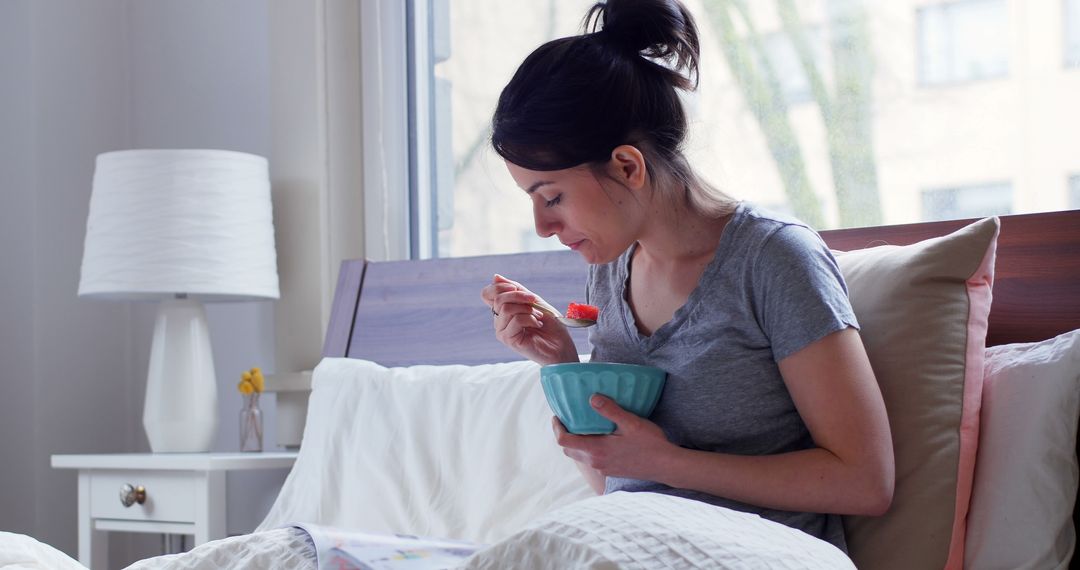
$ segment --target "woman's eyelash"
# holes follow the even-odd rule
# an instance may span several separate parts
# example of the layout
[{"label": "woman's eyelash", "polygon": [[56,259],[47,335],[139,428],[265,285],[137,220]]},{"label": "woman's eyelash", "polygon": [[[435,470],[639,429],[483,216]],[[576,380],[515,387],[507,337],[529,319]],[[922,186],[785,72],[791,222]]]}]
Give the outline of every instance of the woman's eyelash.
[{"label": "woman's eyelash", "polygon": [[546,207],[551,207],[558,204],[561,200],[561,193],[554,198],[546,201]]}]

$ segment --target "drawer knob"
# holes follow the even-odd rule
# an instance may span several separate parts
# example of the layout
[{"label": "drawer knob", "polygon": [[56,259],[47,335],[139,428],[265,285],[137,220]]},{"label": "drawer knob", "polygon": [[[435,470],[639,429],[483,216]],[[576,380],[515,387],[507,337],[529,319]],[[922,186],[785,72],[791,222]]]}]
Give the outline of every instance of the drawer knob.
[{"label": "drawer knob", "polygon": [[136,503],[143,504],[146,499],[146,489],[142,486],[133,486],[130,484],[125,484],[120,491],[120,500],[124,507],[129,507]]}]

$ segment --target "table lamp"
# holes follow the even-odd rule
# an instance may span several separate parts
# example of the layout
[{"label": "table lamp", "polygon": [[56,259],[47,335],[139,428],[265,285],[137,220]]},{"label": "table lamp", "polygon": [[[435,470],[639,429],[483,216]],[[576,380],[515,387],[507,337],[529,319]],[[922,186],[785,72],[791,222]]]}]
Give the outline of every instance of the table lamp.
[{"label": "table lamp", "polygon": [[97,156],[78,293],[80,297],[122,300],[154,300],[159,302],[154,327],[142,421],[153,452],[209,452],[217,429],[217,391],[210,339],[203,302],[277,299],[279,295],[268,166],[264,157],[232,151],[155,149],[108,152]]}]

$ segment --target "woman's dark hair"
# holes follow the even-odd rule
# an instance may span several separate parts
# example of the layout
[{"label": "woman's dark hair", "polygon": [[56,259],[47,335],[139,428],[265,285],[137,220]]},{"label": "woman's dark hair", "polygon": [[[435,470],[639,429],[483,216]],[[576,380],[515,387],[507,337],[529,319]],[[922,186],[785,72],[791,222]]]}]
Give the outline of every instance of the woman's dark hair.
[{"label": "woman's dark hair", "polygon": [[689,11],[677,0],[610,0],[596,3],[588,11],[583,22],[584,34],[554,40],[540,46],[525,59],[500,95],[492,123],[492,144],[497,153],[508,161],[526,169],[544,171],[559,170],[586,164],[595,166],[607,163],[613,149],[622,144],[635,145],[645,157],[647,171],[656,186],[683,190],[692,207],[717,216],[731,212],[733,201],[704,182],[692,169],[681,151],[687,132],[687,117],[676,90],[691,91],[697,87],[699,51],[697,28]]}]

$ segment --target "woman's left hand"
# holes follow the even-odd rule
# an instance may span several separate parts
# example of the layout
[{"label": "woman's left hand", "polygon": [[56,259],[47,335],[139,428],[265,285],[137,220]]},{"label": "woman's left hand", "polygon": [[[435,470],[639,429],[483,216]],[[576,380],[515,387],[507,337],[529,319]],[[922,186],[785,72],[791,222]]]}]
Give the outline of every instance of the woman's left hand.
[{"label": "woman's left hand", "polygon": [[552,418],[557,443],[562,446],[565,455],[605,475],[647,480],[657,480],[667,454],[679,448],[669,441],[659,426],[652,422],[623,409],[610,398],[595,393],[590,399],[590,403],[595,411],[616,424],[616,430],[610,435],[576,435],[568,432],[557,417]]}]

